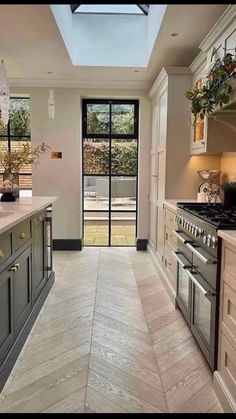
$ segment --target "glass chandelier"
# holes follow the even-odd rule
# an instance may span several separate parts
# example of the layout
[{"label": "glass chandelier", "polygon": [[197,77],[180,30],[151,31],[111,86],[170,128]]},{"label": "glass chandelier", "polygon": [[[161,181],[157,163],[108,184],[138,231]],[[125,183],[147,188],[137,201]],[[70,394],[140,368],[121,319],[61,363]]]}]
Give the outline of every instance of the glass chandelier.
[{"label": "glass chandelier", "polygon": [[9,88],[7,78],[7,73],[4,64],[4,60],[1,60],[0,69],[0,119],[5,126],[8,124],[9,117],[10,97]]},{"label": "glass chandelier", "polygon": [[49,89],[48,107],[48,111],[49,119],[54,119],[55,113],[55,104],[54,93],[54,89]]}]

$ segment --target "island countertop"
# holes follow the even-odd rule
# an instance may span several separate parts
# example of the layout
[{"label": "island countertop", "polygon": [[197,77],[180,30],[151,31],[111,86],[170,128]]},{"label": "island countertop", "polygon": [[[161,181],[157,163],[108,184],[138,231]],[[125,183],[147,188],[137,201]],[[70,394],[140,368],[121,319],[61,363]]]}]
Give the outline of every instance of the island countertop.
[{"label": "island countertop", "polygon": [[21,197],[13,202],[0,202],[0,234],[6,231],[21,222],[54,203],[57,199],[57,197],[43,196],[34,196],[32,197]]},{"label": "island countertop", "polygon": [[220,236],[220,237],[234,246],[236,246],[236,230],[218,230],[218,236]]}]

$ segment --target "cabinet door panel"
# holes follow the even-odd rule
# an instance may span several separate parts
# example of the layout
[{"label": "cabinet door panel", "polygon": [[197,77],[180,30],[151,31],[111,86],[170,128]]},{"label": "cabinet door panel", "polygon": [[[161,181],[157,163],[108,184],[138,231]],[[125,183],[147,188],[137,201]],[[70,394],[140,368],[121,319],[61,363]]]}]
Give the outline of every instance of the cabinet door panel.
[{"label": "cabinet door panel", "polygon": [[43,287],[46,281],[47,277],[46,264],[47,266],[46,258],[45,245],[46,241],[45,220],[45,214],[41,214],[34,219],[32,224],[33,230],[33,267],[32,290],[32,297],[34,302]]},{"label": "cabinet door panel", "polygon": [[14,273],[14,310],[15,328],[16,334],[24,323],[31,309],[31,247],[28,247],[15,261],[13,266],[18,266],[18,269]]},{"label": "cabinet door panel", "polygon": [[14,336],[13,331],[13,284],[12,273],[8,271],[4,271],[0,276],[0,362],[4,358],[10,346]]}]

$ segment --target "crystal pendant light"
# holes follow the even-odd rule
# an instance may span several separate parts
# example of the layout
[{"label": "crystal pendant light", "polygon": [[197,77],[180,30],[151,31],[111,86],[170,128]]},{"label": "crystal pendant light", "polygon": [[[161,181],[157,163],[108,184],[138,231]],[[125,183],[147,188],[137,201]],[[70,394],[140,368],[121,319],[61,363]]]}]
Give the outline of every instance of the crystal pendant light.
[{"label": "crystal pendant light", "polygon": [[55,104],[54,93],[54,89],[49,89],[48,107],[48,111],[49,119],[54,119],[55,113]]},{"label": "crystal pendant light", "polygon": [[5,126],[8,124],[9,116],[10,98],[9,89],[6,70],[4,64],[4,60],[1,60],[0,69],[0,115],[0,119]]}]

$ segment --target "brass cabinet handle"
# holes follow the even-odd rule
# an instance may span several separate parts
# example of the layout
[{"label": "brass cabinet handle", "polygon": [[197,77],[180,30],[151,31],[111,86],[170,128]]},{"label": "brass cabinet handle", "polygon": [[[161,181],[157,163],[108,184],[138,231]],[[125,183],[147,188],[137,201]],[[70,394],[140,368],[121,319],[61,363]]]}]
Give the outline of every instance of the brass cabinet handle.
[{"label": "brass cabinet handle", "polygon": [[12,266],[10,269],[10,271],[15,272],[16,272],[18,268],[16,266]]},{"label": "brass cabinet handle", "polygon": [[41,216],[39,216],[38,221],[41,222],[43,221],[43,217]]},{"label": "brass cabinet handle", "polygon": [[25,239],[26,238],[26,234],[23,232],[20,236],[21,239]]},{"label": "brass cabinet handle", "polygon": [[0,252],[0,259],[4,258],[4,256],[5,256],[3,251],[1,249]]},{"label": "brass cabinet handle", "polygon": [[17,269],[17,270],[20,269],[20,265],[21,264],[17,263],[14,265]]}]

